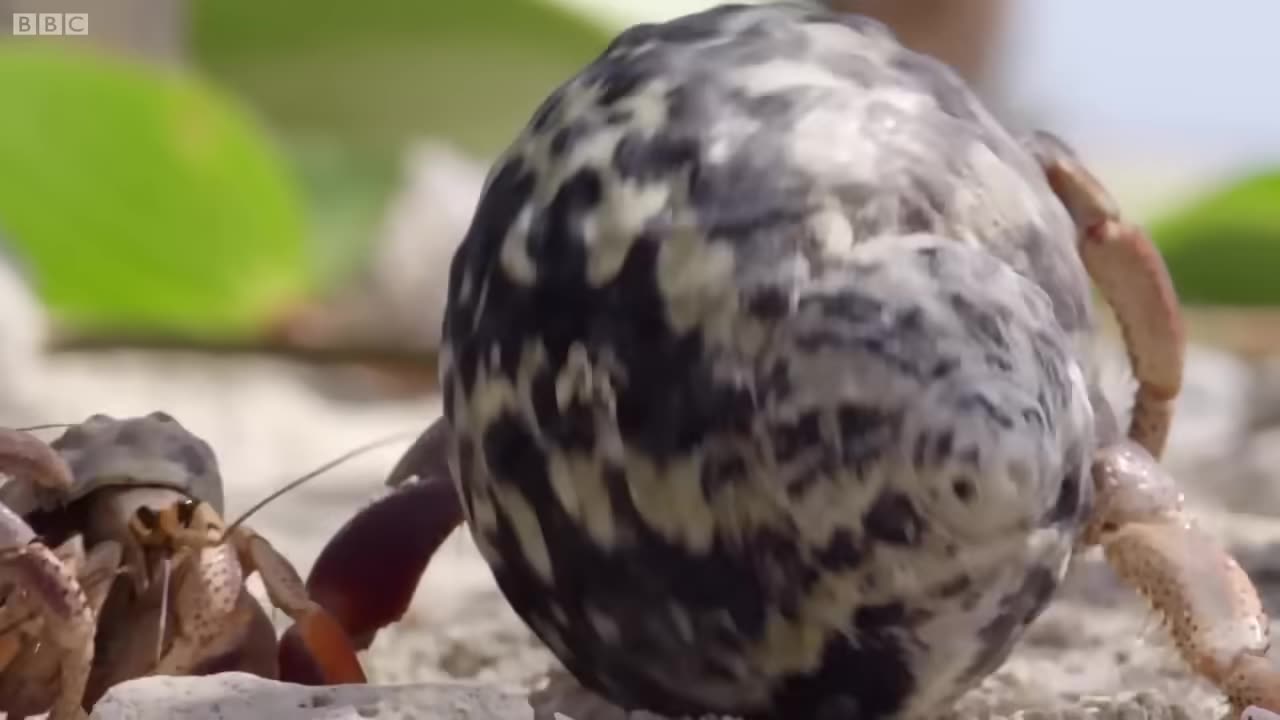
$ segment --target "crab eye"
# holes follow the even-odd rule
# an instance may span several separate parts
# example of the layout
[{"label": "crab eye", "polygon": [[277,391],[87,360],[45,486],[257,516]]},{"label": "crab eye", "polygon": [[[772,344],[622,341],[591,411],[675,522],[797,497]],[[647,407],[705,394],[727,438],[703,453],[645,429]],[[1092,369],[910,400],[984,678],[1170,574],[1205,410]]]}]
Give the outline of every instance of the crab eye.
[{"label": "crab eye", "polygon": [[180,525],[186,527],[192,524],[196,511],[197,503],[189,498],[178,503],[175,508]]},{"label": "crab eye", "polygon": [[146,507],[139,507],[136,513],[137,520],[142,527],[147,530],[153,530],[157,529],[159,522],[159,516],[152,508]]}]

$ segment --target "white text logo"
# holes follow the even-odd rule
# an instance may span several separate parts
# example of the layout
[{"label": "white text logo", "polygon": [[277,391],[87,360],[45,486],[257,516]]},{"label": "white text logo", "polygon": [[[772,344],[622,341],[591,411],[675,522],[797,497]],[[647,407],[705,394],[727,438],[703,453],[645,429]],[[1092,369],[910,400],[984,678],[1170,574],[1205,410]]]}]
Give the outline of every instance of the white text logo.
[{"label": "white text logo", "polygon": [[82,36],[88,35],[89,17],[87,13],[13,13],[12,18],[12,34],[16,36],[55,35]]}]

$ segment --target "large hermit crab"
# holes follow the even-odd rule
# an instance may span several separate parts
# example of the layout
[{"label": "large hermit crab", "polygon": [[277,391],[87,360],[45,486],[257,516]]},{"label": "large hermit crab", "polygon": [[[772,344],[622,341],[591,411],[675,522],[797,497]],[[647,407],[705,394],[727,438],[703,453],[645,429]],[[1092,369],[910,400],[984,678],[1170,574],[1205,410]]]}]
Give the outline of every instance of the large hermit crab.
[{"label": "large hermit crab", "polygon": [[[221,519],[223,493],[217,460],[209,446],[166,413],[122,419],[96,414],[47,445],[28,433],[0,430],[0,468],[21,468],[0,491],[0,504],[30,524],[46,544],[83,543],[95,560],[92,570],[123,571],[124,581],[93,586],[93,614],[44,602],[42,617],[59,619],[53,627],[74,627],[94,644],[87,656],[77,647],[77,668],[91,657],[93,673],[48,688],[67,701],[90,707],[114,684],[147,674],[198,674],[235,669],[275,678],[278,674],[274,628],[258,602],[245,590],[245,578],[257,569],[273,603],[294,619],[326,682],[362,682],[365,678],[343,631],[307,596],[300,577],[267,541],[243,526],[227,531]],[[45,587],[71,587],[75,573],[47,563],[29,570],[14,586],[30,595],[43,592]]]},{"label": "large hermit crab", "polygon": [[[343,528],[315,564],[308,586],[363,642],[402,612],[431,550],[461,517],[514,609],[581,682],[621,705],[679,715],[724,714],[787,719],[917,717],[945,707],[1002,663],[1023,630],[1048,604],[1076,551],[1099,544],[1115,569],[1163,614],[1184,658],[1242,709],[1248,703],[1280,710],[1280,672],[1268,664],[1269,623],[1243,570],[1183,512],[1178,489],[1158,465],[1181,380],[1184,338],[1178,304],[1160,257],[1065,146],[1046,133],[1015,141],[942,64],[904,49],[878,23],[805,4],[730,5],[625,32],[594,62],[551,95],[496,164],[451,269],[442,359],[445,416],[410,450],[391,480],[420,479],[372,505]],[[1127,437],[1099,387],[1090,278],[1117,315],[1139,385]]]}]

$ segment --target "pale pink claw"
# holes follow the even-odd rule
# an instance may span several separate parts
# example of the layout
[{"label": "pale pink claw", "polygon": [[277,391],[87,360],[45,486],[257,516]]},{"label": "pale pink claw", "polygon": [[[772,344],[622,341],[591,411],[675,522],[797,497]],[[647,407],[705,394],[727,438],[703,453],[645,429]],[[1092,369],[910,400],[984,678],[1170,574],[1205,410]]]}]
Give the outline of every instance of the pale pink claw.
[{"label": "pale pink claw", "polygon": [[1252,581],[1233,557],[1183,510],[1181,492],[1157,461],[1165,447],[1182,378],[1186,340],[1185,327],[1174,288],[1163,259],[1142,229],[1121,219],[1113,198],[1063,142],[1049,133],[1035,133],[1028,144],[1054,190],[1079,230],[1079,252],[1087,272],[1116,316],[1138,386],[1127,439],[1099,451],[1092,472],[1098,500],[1083,539],[1102,546],[1106,558],[1118,575],[1147,599],[1164,620],[1184,662],[1226,694],[1237,716],[1252,706],[1280,713],[1280,671],[1267,658],[1270,642],[1269,622]]},{"label": "pale pink claw", "polygon": [[1182,508],[1182,498],[1172,479],[1143,447],[1130,440],[1100,451],[1093,473],[1098,496],[1097,508],[1084,539],[1100,544],[1108,561],[1120,577],[1143,595],[1163,618],[1182,657],[1192,669],[1225,692],[1237,715],[1250,705],[1280,713],[1280,671],[1268,661],[1269,622],[1251,579],[1218,541],[1200,528]]}]

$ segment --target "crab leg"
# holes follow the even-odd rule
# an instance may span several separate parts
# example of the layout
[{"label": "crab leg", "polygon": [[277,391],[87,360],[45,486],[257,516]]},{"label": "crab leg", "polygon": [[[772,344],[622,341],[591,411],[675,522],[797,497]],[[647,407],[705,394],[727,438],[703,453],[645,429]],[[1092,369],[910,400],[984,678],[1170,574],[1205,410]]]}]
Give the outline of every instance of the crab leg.
[{"label": "crab leg", "polygon": [[[311,596],[337,618],[360,649],[368,648],[378,630],[399,620],[405,614],[428,562],[447,537],[463,523],[463,512],[445,460],[449,439],[448,425],[441,419],[428,428],[398,462],[387,480],[395,489],[352,517],[328,542],[313,565],[306,584]],[[282,675],[294,682],[317,684],[313,674],[299,659],[298,641],[291,628],[281,639]],[[379,558],[375,564],[368,558]]]},{"label": "crab leg", "polygon": [[[34,715],[42,714],[54,700],[63,681],[59,677],[65,650],[57,643],[37,642],[13,642],[13,654],[5,665],[11,663],[15,666],[0,678],[0,693],[10,717],[19,717],[23,713]],[[94,619],[98,617],[114,580],[121,556],[121,546],[116,542],[104,541],[85,551],[82,538],[77,534],[52,551],[54,555],[77,580],[87,596]],[[44,639],[48,625],[46,619],[20,603],[17,607],[5,606],[6,616],[0,625],[7,628],[13,623],[24,628],[21,632],[33,640]]]},{"label": "crab leg", "polygon": [[175,636],[153,669],[156,675],[185,675],[193,673],[207,657],[218,655],[230,649],[240,638],[248,619],[241,611],[240,598],[245,591],[244,578],[235,549],[224,545],[213,545],[208,547],[188,548],[183,550],[188,556],[174,563],[179,573],[175,578],[174,616],[176,620]]},{"label": "crab leg", "polygon": [[181,568],[181,576],[177,578],[176,615],[180,628],[155,670],[156,674],[193,674],[205,661],[233,652],[249,632],[256,608],[245,588],[245,579],[256,570],[261,574],[271,602],[295,621],[307,649],[320,667],[325,684],[360,683],[367,682],[354,650],[342,627],[325,610],[307,596],[305,586],[291,564],[262,537],[243,527],[235,528],[223,543],[208,529],[221,527],[221,520],[209,505],[201,503],[194,508],[193,528],[166,528],[164,532],[190,555],[176,565]]},{"label": "crab leg", "polygon": [[232,532],[231,543],[236,548],[247,575],[255,570],[260,573],[272,604],[283,611],[296,622],[294,626],[301,635],[312,659],[317,662],[325,684],[367,683],[367,678],[356,656],[356,651],[345,629],[323,606],[311,599],[303,581],[291,564],[265,539],[248,529],[241,527]]},{"label": "crab leg", "polygon": [[6,506],[0,504],[0,582],[12,587],[10,599],[26,604],[41,618],[41,637],[51,643],[61,658],[59,688],[49,715],[50,720],[69,720],[86,717],[82,702],[92,665],[96,622],[92,602],[79,583],[73,568],[68,567],[51,549],[35,541],[34,533],[23,519]]},{"label": "crab leg", "polygon": [[1117,318],[1138,386],[1128,434],[1158,459],[1163,453],[1172,419],[1174,401],[1181,388],[1186,340],[1184,323],[1173,284],[1161,256],[1141,227],[1122,220],[1115,202],[1098,179],[1087,170],[1074,152],[1056,136],[1043,131],[1032,134],[1026,145],[1043,168],[1049,184],[1071,215],[1080,232],[1079,251],[1086,269]]},{"label": "crab leg", "polygon": [[1212,536],[1200,529],[1182,507],[1182,497],[1171,478],[1142,446],[1130,440],[1100,451],[1092,471],[1099,505],[1083,538],[1088,544],[1100,544],[1107,560],[1121,578],[1140,592],[1164,619],[1181,656],[1195,672],[1209,680],[1226,694],[1237,715],[1250,705],[1280,713],[1280,669],[1266,658],[1269,647],[1269,622],[1256,591],[1246,572]]}]

